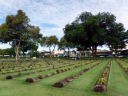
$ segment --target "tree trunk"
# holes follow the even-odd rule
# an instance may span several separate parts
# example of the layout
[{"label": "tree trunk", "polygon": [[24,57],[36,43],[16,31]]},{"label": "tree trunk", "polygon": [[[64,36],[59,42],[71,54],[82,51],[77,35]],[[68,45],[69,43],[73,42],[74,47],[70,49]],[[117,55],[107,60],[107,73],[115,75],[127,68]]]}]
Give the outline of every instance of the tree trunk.
[{"label": "tree trunk", "polygon": [[18,64],[19,56],[19,47],[20,43],[17,45],[15,45],[15,52],[16,56],[15,60],[16,64]]},{"label": "tree trunk", "polygon": [[23,50],[23,57],[25,57],[25,52]]},{"label": "tree trunk", "polygon": [[97,47],[98,46],[92,46],[92,53],[93,57],[96,57]]},{"label": "tree trunk", "polygon": [[49,48],[50,54],[50,58],[52,56],[51,45]]},{"label": "tree trunk", "polygon": [[69,57],[69,47],[68,49],[68,59]]},{"label": "tree trunk", "polygon": [[53,47],[52,53],[54,53],[56,45],[54,46]]},{"label": "tree trunk", "polygon": [[57,46],[52,46],[54,47],[53,50],[54,51],[55,51],[55,47]]}]

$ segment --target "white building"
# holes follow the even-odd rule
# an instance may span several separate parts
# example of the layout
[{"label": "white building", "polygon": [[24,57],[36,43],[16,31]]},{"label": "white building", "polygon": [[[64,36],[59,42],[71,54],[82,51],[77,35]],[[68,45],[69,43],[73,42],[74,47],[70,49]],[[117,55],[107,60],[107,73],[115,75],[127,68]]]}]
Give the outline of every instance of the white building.
[{"label": "white building", "polygon": [[127,42],[125,50],[126,49],[128,49],[128,44]]}]

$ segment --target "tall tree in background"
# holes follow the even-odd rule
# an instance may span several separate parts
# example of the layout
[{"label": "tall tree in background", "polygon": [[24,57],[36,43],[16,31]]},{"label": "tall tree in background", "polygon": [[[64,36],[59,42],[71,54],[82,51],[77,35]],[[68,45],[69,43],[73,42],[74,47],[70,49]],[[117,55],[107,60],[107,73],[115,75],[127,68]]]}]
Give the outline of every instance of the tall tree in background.
[{"label": "tall tree in background", "polygon": [[22,42],[22,44],[20,45],[22,45],[20,49],[22,51],[23,55],[24,56],[25,56],[25,52],[30,51],[32,52],[30,53],[33,53],[37,51],[38,47],[36,43],[34,42],[28,41],[24,41],[26,42]]},{"label": "tall tree in background", "polygon": [[105,40],[105,44],[107,44],[110,49],[111,50],[115,52],[116,53],[118,53],[118,50],[120,50],[124,48],[125,48],[125,42],[126,44],[125,40],[127,37],[126,38],[126,33],[124,27],[125,26],[121,23],[117,23],[116,21],[116,17],[112,14],[108,13],[108,12],[106,13],[102,12],[104,13],[99,13],[98,15],[102,21],[101,25],[105,28],[105,37],[104,35]]},{"label": "tall tree in background", "polygon": [[0,49],[0,56],[1,54],[3,58],[5,56],[3,55],[11,56],[9,57],[15,56],[15,53],[13,48],[9,48],[5,49]]},{"label": "tall tree in background", "polygon": [[67,48],[68,50],[68,58],[69,56],[70,47],[71,49],[73,45],[72,44],[72,43],[67,42],[65,38],[63,37],[62,37],[59,42],[58,44],[58,48],[62,50],[64,50],[64,53]]},{"label": "tall tree in background", "polygon": [[100,20],[98,16],[95,16],[93,15],[89,12],[85,12],[83,13],[71,24],[66,25],[64,31],[65,35],[65,39],[69,42],[72,42],[76,47],[77,48],[83,50],[92,50],[93,55],[95,55],[96,54],[97,46],[102,45],[104,41],[104,28],[100,27]]},{"label": "tall tree in background", "polygon": [[[55,48],[58,44],[58,39],[54,34],[53,36],[45,37],[42,38],[41,43],[40,41],[41,46],[44,46],[48,47],[50,52],[52,53],[55,49]],[[54,47],[53,48],[53,49],[50,48]]]},{"label": "tall tree in background", "polygon": [[128,42],[128,30],[127,30],[124,35],[125,39],[124,39],[127,44]]},{"label": "tall tree in background", "polygon": [[10,45],[15,49],[16,59],[16,63],[18,63],[19,56],[19,52],[20,46],[21,48],[23,43],[27,41],[34,42],[37,44],[36,42],[43,36],[40,34],[40,30],[39,27],[35,26],[31,26],[33,25],[29,24],[30,20],[22,10],[18,10],[16,15],[8,15],[6,18],[5,24],[4,22],[0,27],[0,41],[3,43],[7,43],[8,41]]},{"label": "tall tree in background", "polygon": [[124,38],[125,40],[124,33],[125,35],[123,24],[119,23],[115,23],[113,26],[113,28],[112,26],[110,30],[109,28],[109,33],[107,35],[107,41],[106,39],[107,43],[108,47],[109,45],[110,50],[115,51],[113,52],[118,53],[118,50],[120,50],[124,48],[125,48],[125,43]]},{"label": "tall tree in background", "polygon": [[[97,47],[106,44],[109,46],[113,46],[118,45],[119,47],[119,44],[121,48],[124,48],[125,43],[124,42],[125,36],[124,38],[125,31],[124,33],[124,28],[123,24],[119,23],[116,23],[116,17],[112,14],[108,12],[104,13],[106,12],[99,13],[95,15],[93,15],[89,12],[83,12],[80,16],[76,18],[77,19],[70,24],[67,24],[64,29],[64,37],[67,41],[73,43],[75,47],[80,49],[87,50],[92,50],[92,53],[95,58]],[[114,44],[116,45],[113,45]]]}]

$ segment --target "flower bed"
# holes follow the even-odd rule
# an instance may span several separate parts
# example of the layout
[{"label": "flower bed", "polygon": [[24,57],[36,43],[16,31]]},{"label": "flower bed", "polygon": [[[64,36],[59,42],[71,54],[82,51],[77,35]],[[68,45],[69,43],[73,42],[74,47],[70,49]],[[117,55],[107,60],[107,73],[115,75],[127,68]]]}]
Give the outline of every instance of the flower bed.
[{"label": "flower bed", "polygon": [[123,70],[128,74],[128,67],[123,65],[123,64],[117,61],[116,61]]},{"label": "flower bed", "polygon": [[[13,77],[10,79],[16,78],[22,76],[36,73],[45,71],[55,69],[61,68],[69,66],[73,66],[75,64],[66,64],[68,65],[59,66],[55,68],[51,67],[52,68],[42,69],[40,67],[38,71],[38,69],[34,69],[30,71],[32,72],[27,72],[27,68],[25,73],[22,72],[24,71],[20,71],[18,74],[12,75],[8,75],[5,77],[8,81],[8,76],[9,76]],[[28,70],[29,70],[29,69],[28,68]]]},{"label": "flower bed", "polygon": [[[63,87],[72,81],[80,76],[84,73],[91,69],[99,64],[98,62],[97,64],[96,64],[84,69],[75,75],[68,77],[60,81],[55,83],[52,85],[53,87],[62,88]],[[75,66],[75,68],[76,68],[76,67]]]},{"label": "flower bed", "polygon": [[107,87],[109,76],[111,64],[111,62],[109,63],[108,64],[104,69],[104,70],[101,75],[99,79],[98,77],[98,80],[97,80],[93,89],[95,92],[103,92],[107,91]]},{"label": "flower bed", "polygon": [[[71,68],[72,67],[63,69],[57,69],[56,72],[54,72],[48,75],[49,74],[44,75],[40,75],[37,77],[32,77],[35,78],[40,78],[35,81],[38,81],[45,78],[50,77],[54,75],[62,73],[67,71],[72,70],[79,67],[86,65],[84,64],[82,65],[78,65],[74,66]],[[28,83],[27,79],[29,79],[28,77],[26,80],[26,83],[27,81]],[[30,83],[35,83],[33,82],[29,82]],[[89,64],[88,62],[87,64]]]}]

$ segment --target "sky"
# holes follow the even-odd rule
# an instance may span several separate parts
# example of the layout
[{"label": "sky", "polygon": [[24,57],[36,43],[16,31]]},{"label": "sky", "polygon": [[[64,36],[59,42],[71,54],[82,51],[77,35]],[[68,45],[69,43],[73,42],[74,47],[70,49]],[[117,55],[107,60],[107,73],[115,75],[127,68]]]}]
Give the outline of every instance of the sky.
[{"label": "sky", "polygon": [[[94,14],[96,14],[99,12],[110,12],[116,16],[117,23],[118,22],[119,22],[123,23],[126,30],[128,29],[128,0],[0,0],[0,24],[4,23],[7,15],[15,15],[17,11],[17,10],[22,9],[30,19],[30,23],[36,26],[39,26],[44,37],[45,36],[56,35],[59,39],[64,35],[63,30],[64,26],[69,23],[70,23],[75,20],[75,18],[79,16],[81,13],[82,12],[86,12],[84,11],[90,12]],[[7,44],[0,44],[0,48],[3,49],[9,47],[11,47]],[[103,49],[107,49],[106,45],[101,48]],[[39,50],[43,50],[40,46],[39,49]]]}]

